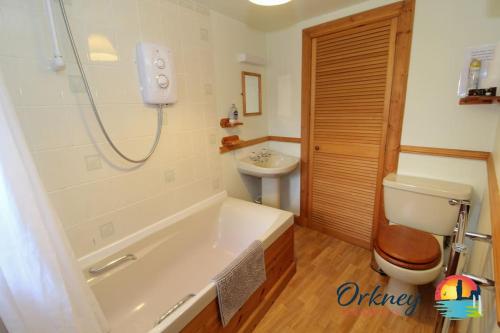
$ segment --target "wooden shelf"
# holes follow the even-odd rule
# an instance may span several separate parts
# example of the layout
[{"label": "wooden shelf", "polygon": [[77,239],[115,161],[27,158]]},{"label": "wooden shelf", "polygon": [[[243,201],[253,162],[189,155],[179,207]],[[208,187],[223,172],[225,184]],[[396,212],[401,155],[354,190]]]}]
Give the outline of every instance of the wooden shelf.
[{"label": "wooden shelf", "polygon": [[220,120],[220,126],[223,128],[231,128],[242,125],[244,124],[241,122],[231,123],[229,120],[229,118],[224,118]]},{"label": "wooden shelf", "polygon": [[233,140],[234,144],[229,144],[229,145],[223,141],[223,145],[219,148],[221,154],[231,151],[254,145],[264,142],[268,141],[268,137],[260,137],[262,138],[253,139],[245,141],[241,140],[234,141]]},{"label": "wooden shelf", "polygon": [[500,96],[470,96],[462,98],[461,98],[459,103],[460,105],[464,105],[493,104],[500,103]]}]

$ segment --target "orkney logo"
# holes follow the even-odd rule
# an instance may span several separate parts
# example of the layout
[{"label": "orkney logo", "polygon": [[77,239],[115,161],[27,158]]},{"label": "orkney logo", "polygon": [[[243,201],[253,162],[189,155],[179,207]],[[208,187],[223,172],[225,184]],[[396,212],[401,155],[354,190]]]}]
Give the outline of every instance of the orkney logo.
[{"label": "orkney logo", "polygon": [[410,316],[414,314],[417,307],[420,302],[420,295],[410,295],[403,293],[399,295],[394,295],[381,292],[381,285],[376,285],[374,289],[366,292],[362,292],[357,284],[353,282],[347,282],[337,287],[337,292],[338,304],[343,307],[354,305],[360,306],[365,305],[369,307],[374,306],[383,306],[387,304],[403,307],[405,316]]},{"label": "orkney logo", "polygon": [[440,282],[435,291],[435,306],[442,316],[454,320],[458,320],[468,318],[477,318],[482,316],[482,308],[480,290],[476,283],[469,278],[461,275],[452,275]]}]

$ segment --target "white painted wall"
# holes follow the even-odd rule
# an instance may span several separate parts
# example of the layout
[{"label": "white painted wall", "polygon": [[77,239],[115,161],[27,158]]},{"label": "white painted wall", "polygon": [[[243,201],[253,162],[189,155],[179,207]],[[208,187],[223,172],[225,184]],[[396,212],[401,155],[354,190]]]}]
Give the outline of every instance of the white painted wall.
[{"label": "white painted wall", "polygon": [[[497,2],[489,0],[470,1],[466,0],[417,0],[407,97],[403,131],[402,144],[491,151],[493,144],[497,121],[499,117],[498,106],[458,106],[458,99],[456,95],[458,77],[462,67],[463,55],[466,47],[499,41],[500,20]],[[388,4],[395,1],[373,0],[366,2],[302,22],[288,29],[267,34],[268,55],[269,107],[269,129],[271,135],[300,136],[301,49],[302,29],[322,23]],[[486,183],[486,177],[484,163],[461,160],[401,154],[399,172],[416,175],[441,178],[446,180],[466,182],[474,186],[474,213],[477,218]],[[291,205],[295,210],[300,204],[294,201]],[[298,187],[290,189],[296,193],[300,191]],[[299,181],[295,179],[291,182],[298,185]],[[298,198],[298,194],[291,197]]]},{"label": "white painted wall", "polygon": [[499,115],[498,106],[459,106],[456,94],[458,78],[464,62],[464,51],[467,47],[500,42],[500,14],[494,12],[491,7],[495,2],[498,9],[500,5],[498,1],[484,0],[469,1],[465,0],[443,0],[439,1],[417,0],[415,19],[415,25],[410,67],[407,98],[403,131],[402,144],[488,151],[492,150],[497,121]]},{"label": "white painted wall", "polygon": [[[42,1],[2,1],[0,8],[0,66],[45,187],[76,253],[80,256],[102,247],[222,190],[221,163],[217,142],[218,123],[213,90],[214,83],[210,15],[208,9],[191,1],[73,0],[66,3],[81,55],[104,122],[118,146],[131,156],[138,157],[146,153],[151,145],[156,126],[155,108],[144,106],[139,90],[136,66],[134,62],[135,44],[139,41],[157,42],[172,47],[176,56],[179,102],[165,111],[167,120],[159,147],[152,159],[142,167],[134,168],[120,161],[105,142],[96,125],[86,95],[78,89],[80,82],[57,6],[56,10],[58,31],[68,69],[56,74],[47,67],[52,54],[47,20]],[[88,39],[94,33],[109,39],[119,60],[113,62],[90,61]],[[94,159],[97,166],[94,170],[87,166],[88,159]]]},{"label": "white painted wall", "polygon": [[[230,135],[237,135],[243,140],[252,139],[268,135],[268,111],[266,107],[267,95],[267,82],[266,67],[242,64],[237,61],[237,54],[242,53],[248,53],[266,59],[266,41],[264,33],[251,29],[241,22],[212,11],[211,16],[211,23],[213,35],[216,93],[217,118],[227,118],[230,108],[233,103],[237,106],[240,112],[240,119],[245,125],[227,129],[218,128],[219,138]],[[260,180],[254,177],[240,174],[236,166],[236,157],[249,150],[230,152],[222,155],[222,163],[224,184],[230,196],[252,201],[260,195]],[[263,110],[263,114],[259,116],[243,116],[242,90],[241,71],[258,73],[262,75]],[[255,146],[248,149],[252,151],[260,148]]]}]

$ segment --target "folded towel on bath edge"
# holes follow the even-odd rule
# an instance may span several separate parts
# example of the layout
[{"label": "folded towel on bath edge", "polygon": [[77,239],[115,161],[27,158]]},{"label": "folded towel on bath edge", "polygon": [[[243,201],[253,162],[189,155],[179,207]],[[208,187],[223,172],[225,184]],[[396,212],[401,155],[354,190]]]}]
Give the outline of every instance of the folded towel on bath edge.
[{"label": "folded towel on bath edge", "polygon": [[213,279],[216,285],[219,309],[221,320],[224,327],[228,324],[234,315],[243,305],[247,300],[262,284],[266,280],[266,276],[264,254],[264,249],[261,241],[255,241],[226,268]]}]

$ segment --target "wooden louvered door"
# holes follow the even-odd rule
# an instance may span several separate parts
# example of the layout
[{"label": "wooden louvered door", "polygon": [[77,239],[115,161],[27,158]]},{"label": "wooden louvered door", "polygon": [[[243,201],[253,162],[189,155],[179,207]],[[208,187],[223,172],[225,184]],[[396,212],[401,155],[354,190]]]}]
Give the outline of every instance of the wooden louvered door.
[{"label": "wooden louvered door", "polygon": [[397,25],[397,18],[390,18],[322,35],[312,39],[311,74],[311,110],[309,124],[309,223],[314,228],[325,231],[339,238],[369,249],[377,198],[383,165],[386,138],[387,122],[392,82]]}]

